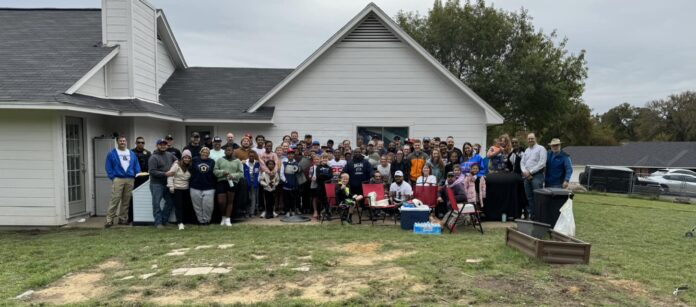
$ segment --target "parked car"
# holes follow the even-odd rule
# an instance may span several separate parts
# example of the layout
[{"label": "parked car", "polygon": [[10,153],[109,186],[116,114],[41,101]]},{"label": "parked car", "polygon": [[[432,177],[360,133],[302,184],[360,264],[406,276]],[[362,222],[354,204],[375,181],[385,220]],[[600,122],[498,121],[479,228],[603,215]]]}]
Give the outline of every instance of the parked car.
[{"label": "parked car", "polygon": [[587,165],[584,172],[579,175],[579,180],[581,184],[591,191],[618,193],[629,193],[633,190],[634,176],[634,171],[628,168],[622,167],[607,166]]},{"label": "parked car", "polygon": [[659,169],[657,170],[651,174],[651,176],[656,175],[676,174],[684,174],[689,175],[696,176],[696,172],[691,170],[685,169]]},{"label": "parked car", "polygon": [[696,195],[696,176],[692,175],[677,173],[672,173],[653,175],[649,176],[648,179],[655,182],[659,183],[663,189],[664,193],[669,194],[687,194]]}]

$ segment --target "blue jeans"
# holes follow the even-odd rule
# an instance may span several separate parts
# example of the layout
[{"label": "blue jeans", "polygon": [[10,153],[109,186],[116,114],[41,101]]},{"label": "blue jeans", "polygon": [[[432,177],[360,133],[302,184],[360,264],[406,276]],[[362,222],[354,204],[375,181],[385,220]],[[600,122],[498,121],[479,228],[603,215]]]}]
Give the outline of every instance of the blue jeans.
[{"label": "blue jeans", "polygon": [[524,187],[528,202],[527,209],[528,214],[532,219],[534,216],[533,208],[534,206],[534,190],[543,188],[544,176],[543,172],[540,172],[534,175],[533,175],[531,180],[527,178],[524,179]]},{"label": "blue jeans", "polygon": [[[152,202],[154,222],[154,226],[161,225],[166,225],[169,220],[170,215],[173,207],[173,199],[172,195],[166,185],[162,184],[156,184],[150,183],[150,187],[152,198]],[[161,208],[161,200],[164,199],[165,203],[164,208]]]}]

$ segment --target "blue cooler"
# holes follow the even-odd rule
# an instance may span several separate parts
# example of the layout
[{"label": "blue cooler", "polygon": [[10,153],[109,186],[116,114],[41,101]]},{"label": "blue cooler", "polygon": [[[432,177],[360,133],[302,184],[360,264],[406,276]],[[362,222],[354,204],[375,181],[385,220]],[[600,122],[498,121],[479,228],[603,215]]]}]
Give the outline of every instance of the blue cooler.
[{"label": "blue cooler", "polygon": [[426,206],[414,207],[411,208],[402,206],[400,209],[400,218],[401,228],[405,230],[413,230],[414,223],[419,222],[417,223],[429,222],[430,208]]}]

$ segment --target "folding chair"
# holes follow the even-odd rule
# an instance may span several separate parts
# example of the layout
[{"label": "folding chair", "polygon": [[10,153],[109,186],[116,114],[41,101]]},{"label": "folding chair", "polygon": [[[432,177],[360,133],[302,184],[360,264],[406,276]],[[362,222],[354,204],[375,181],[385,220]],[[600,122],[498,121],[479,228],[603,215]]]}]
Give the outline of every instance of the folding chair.
[{"label": "folding chair", "polygon": [[438,192],[438,186],[416,186],[414,193],[414,198],[418,199],[431,208],[431,212],[437,206]]},{"label": "folding chair", "polygon": [[[369,215],[373,226],[375,221],[373,209],[385,210],[395,210],[399,207],[390,202],[387,206],[372,207],[369,202],[369,198],[368,195],[372,192],[376,192],[376,200],[378,201],[386,199],[384,185],[382,184],[362,184],[364,205],[368,208]],[[396,225],[396,217],[397,215],[396,212],[393,214],[394,218],[394,222]],[[383,224],[385,221],[387,216],[383,216]]]},{"label": "folding chair", "polygon": [[336,202],[336,184],[332,183],[326,183],[325,186],[326,195],[328,204],[329,204],[329,212],[327,212],[321,216],[321,222],[323,225],[323,221],[326,220],[326,217],[331,215],[331,210],[333,209],[334,210],[338,208],[338,206]]},{"label": "folding chair", "polygon": [[[474,210],[470,212],[463,212],[467,204],[458,204],[455,197],[454,192],[451,188],[447,187],[447,193],[450,204],[452,211],[445,222],[445,227],[448,227],[451,234],[455,231],[458,220],[464,215],[469,215],[472,223],[472,226],[482,234],[483,234],[483,230],[480,215],[480,211],[474,203]],[[454,221],[451,227],[449,227],[449,220],[451,219],[455,212],[457,213]]]}]

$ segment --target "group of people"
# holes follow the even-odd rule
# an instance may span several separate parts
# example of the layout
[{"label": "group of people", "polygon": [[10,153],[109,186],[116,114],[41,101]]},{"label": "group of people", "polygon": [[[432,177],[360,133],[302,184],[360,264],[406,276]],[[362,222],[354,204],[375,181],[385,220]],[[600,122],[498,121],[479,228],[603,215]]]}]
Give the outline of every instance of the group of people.
[{"label": "group of people", "polygon": [[[184,229],[184,207],[192,205],[198,224],[209,225],[216,211],[221,217],[220,225],[230,226],[234,213],[249,217],[273,218],[280,215],[311,214],[314,219],[331,218],[326,189],[326,183],[334,183],[337,203],[344,209],[341,219],[351,222],[354,208],[364,202],[362,183],[384,184],[385,195],[393,204],[400,204],[413,198],[414,186],[437,186],[439,191],[437,214],[444,215],[449,207],[446,187],[453,190],[457,202],[466,202],[484,206],[486,197],[486,174],[508,172],[519,174],[524,180],[528,204],[533,203],[533,190],[542,186],[567,188],[572,170],[569,156],[560,149],[561,141],[553,138],[550,151],[537,144],[535,135],[531,132],[527,138],[528,147],[523,149],[518,140],[505,134],[499,137],[487,151],[481,152],[481,145],[465,142],[461,148],[457,148],[453,137],[441,138],[406,139],[396,136],[386,144],[379,136],[369,140],[359,137],[354,147],[350,140],[344,140],[335,147],[334,140],[329,140],[323,145],[309,134],[300,139],[298,132],[294,131],[282,138],[279,147],[262,135],[246,134],[237,145],[234,133],[228,133],[224,145],[222,138],[192,133],[190,141],[181,151],[175,148],[171,134],[156,141],[156,150],[150,152],[144,148],[145,140],[141,137],[136,138],[136,147],[131,150],[124,135],[117,138],[117,146],[107,155],[106,168],[109,178],[113,180],[112,198],[107,215],[105,227],[111,227],[116,221],[120,224],[129,224],[128,213],[132,190],[150,179],[154,225],[159,228],[167,224],[173,209],[179,229]],[[533,214],[527,207],[527,216]]]}]

